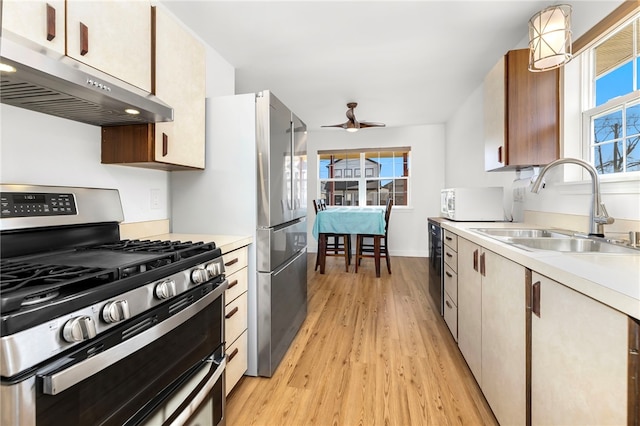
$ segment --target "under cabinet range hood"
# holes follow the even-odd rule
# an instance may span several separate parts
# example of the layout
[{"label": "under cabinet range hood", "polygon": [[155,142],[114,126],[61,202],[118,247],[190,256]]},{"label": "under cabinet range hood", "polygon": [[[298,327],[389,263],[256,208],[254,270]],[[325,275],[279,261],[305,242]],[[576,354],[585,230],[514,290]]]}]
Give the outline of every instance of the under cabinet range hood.
[{"label": "under cabinet range hood", "polygon": [[[3,29],[0,41],[0,62],[3,66],[0,89],[0,102],[18,107],[98,126],[109,126],[173,121],[173,109],[154,95],[57,52],[52,51]],[[5,65],[14,68],[15,72],[4,71]],[[128,113],[124,110],[136,110],[137,114]]]}]

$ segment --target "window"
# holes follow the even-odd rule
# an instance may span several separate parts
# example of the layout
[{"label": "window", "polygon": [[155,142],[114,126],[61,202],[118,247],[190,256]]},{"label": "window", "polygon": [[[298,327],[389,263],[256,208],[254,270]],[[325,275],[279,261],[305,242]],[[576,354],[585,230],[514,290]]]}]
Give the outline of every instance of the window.
[{"label": "window", "polygon": [[[328,205],[343,205],[347,206],[370,205],[386,205],[387,199],[392,198],[395,206],[408,206],[410,157],[410,148],[404,148],[383,149],[360,151],[322,151],[318,153],[319,158],[318,177],[320,197],[326,200]],[[360,172],[364,169],[364,175]]]},{"label": "window", "polygon": [[637,14],[633,19],[621,25],[619,29],[594,45],[589,51],[589,67],[590,95],[583,116],[584,134],[587,139],[585,145],[589,149],[586,155],[597,170],[599,174],[606,175],[634,172],[640,172],[640,87],[640,20]]}]

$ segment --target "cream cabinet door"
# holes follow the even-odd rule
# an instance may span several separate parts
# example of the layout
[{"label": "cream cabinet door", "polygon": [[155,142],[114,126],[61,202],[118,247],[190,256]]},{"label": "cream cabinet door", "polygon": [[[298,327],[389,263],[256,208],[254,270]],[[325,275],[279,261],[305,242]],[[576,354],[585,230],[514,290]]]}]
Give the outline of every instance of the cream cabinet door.
[{"label": "cream cabinet door", "polygon": [[148,92],[151,91],[151,6],[149,0],[101,0],[95,1],[67,0],[67,55]]},{"label": "cream cabinet door", "polygon": [[482,296],[482,285],[481,276],[478,270],[479,246],[465,239],[458,237],[458,287],[457,291],[458,331],[458,345],[477,382],[482,385],[481,355],[482,351],[482,336],[481,332],[482,318],[481,304]]},{"label": "cream cabinet door", "polygon": [[159,7],[154,8],[156,26],[155,39],[156,46],[155,79],[155,94],[174,109],[174,122],[157,123],[155,130],[155,161],[181,165],[196,168],[204,168],[205,139],[206,53],[202,44],[196,39],[178,22]]},{"label": "cream cabinet door", "polygon": [[523,266],[490,251],[482,249],[479,260],[482,279],[482,357],[482,379],[481,388],[499,423],[503,425],[525,425],[527,420],[526,404],[526,389],[527,385],[526,364],[527,352],[526,341],[526,270]]},{"label": "cream cabinet door", "polygon": [[627,425],[627,369],[628,347],[628,319],[625,315],[556,282],[534,272],[532,279],[534,287],[539,285],[539,316],[532,314],[531,399],[532,425]]},{"label": "cream cabinet door", "polygon": [[65,54],[65,0],[2,0],[2,29],[10,31],[54,51]]}]

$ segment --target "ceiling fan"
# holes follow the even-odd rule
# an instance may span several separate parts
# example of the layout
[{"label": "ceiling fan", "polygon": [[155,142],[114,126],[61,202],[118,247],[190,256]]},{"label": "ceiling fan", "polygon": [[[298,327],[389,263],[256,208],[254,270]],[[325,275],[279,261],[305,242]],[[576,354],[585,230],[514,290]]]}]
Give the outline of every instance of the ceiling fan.
[{"label": "ceiling fan", "polygon": [[320,127],[335,127],[342,128],[350,132],[356,132],[358,129],[372,127],[385,127],[384,123],[369,122],[365,121],[360,121],[356,120],[354,112],[354,108],[357,106],[357,102],[351,102],[347,104],[348,109],[346,113],[348,120],[347,122],[341,124],[329,125],[324,125]]}]

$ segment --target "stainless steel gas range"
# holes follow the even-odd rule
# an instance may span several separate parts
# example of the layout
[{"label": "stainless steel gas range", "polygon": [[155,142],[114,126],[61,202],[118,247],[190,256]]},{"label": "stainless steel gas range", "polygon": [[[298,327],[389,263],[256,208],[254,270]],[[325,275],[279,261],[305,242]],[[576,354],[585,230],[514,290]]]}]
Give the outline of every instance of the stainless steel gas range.
[{"label": "stainless steel gas range", "polygon": [[10,425],[152,425],[201,423],[200,415],[213,425],[225,425],[224,291],[227,287],[220,249],[213,243],[136,240],[119,240],[119,223],[124,219],[118,191],[105,189],[14,185],[0,185],[1,194],[0,245],[0,326],[0,423]]}]

